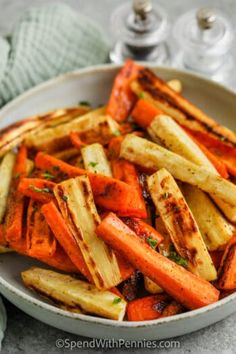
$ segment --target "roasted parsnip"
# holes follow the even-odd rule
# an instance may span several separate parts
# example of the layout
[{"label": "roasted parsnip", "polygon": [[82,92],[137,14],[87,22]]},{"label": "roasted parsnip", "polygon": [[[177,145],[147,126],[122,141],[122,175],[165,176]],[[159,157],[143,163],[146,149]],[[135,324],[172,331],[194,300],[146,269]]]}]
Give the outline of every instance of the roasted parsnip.
[{"label": "roasted parsnip", "polygon": [[148,178],[148,184],[150,193],[153,201],[164,223],[174,245],[180,256],[188,261],[187,268],[194,273],[209,281],[215,280],[217,276],[216,270],[203,240],[197,224],[175,180],[167,170],[162,169],[157,172]]},{"label": "roasted parsnip", "polygon": [[207,192],[218,197],[228,203],[236,206],[236,185],[213,173],[207,170],[203,167],[199,166],[176,154],[158,145],[140,137],[131,134],[126,136],[121,145],[121,157],[145,167],[155,170],[162,168],[166,168],[173,176],[181,181],[194,185]]},{"label": "roasted parsnip", "polygon": [[10,188],[13,170],[15,162],[16,156],[12,152],[8,152],[3,158],[0,165],[0,182],[1,180],[0,189],[0,224],[3,220],[7,205],[7,201],[8,195]]},{"label": "roasted parsnip", "polygon": [[58,306],[73,312],[80,313],[88,313],[115,320],[121,321],[124,316],[126,308],[126,302],[115,294],[110,291],[103,291],[99,290],[93,285],[75,278],[71,276],[62,274],[50,270],[33,267],[21,273],[22,278],[25,285],[42,295],[48,298]]},{"label": "roasted parsnip", "polygon": [[182,82],[180,80],[176,79],[171,79],[173,80],[169,80],[167,83],[168,86],[173,90],[178,93],[181,93],[182,91]]},{"label": "roasted parsnip", "polygon": [[104,144],[108,142],[110,138],[119,132],[119,126],[113,119],[106,115],[104,115],[104,108],[99,108],[69,122],[58,126],[46,129],[37,133],[32,133],[27,136],[25,141],[27,146],[35,148],[39,150],[43,150],[49,152],[58,151],[58,143],[68,137],[71,132],[74,131],[79,132],[83,138],[87,142],[100,142]]},{"label": "roasted parsnip", "polygon": [[[199,147],[185,131],[170,117],[162,115],[164,116],[159,116],[153,120],[148,129],[148,131],[153,140],[158,143],[161,141],[163,145],[172,151],[182,156],[190,161],[195,163],[200,166],[204,166],[208,170],[214,174],[219,175],[219,174],[215,168],[202,151]],[[216,203],[229,220],[236,223],[236,208],[226,203],[213,195],[212,197]]]},{"label": "roasted parsnip", "polygon": [[81,149],[81,152],[85,169],[91,172],[98,173],[111,177],[112,177],[112,173],[111,169],[110,164],[106,156],[104,149],[102,145],[98,143],[94,143],[86,146]]},{"label": "roasted parsnip", "polygon": [[234,231],[234,227],[229,223],[225,219],[211,200],[206,194],[196,187],[187,184],[183,184],[181,189],[198,225],[203,238],[207,246],[208,250],[212,251],[216,250],[227,243],[231,238]]},{"label": "roasted parsnip", "polygon": [[94,202],[91,187],[87,176],[82,176],[68,180],[57,185],[54,189],[54,193],[58,203],[61,212],[72,234],[76,240],[79,246],[92,277],[95,285],[100,289],[108,289],[115,286],[121,282],[121,275],[115,254],[96,234],[95,230],[100,222],[100,218],[97,212]]},{"label": "roasted parsnip", "polygon": [[15,125],[14,123],[5,129],[0,130],[0,156],[1,158],[4,154],[12,149],[22,142],[27,136],[28,134],[35,133],[43,129],[63,124],[88,112],[88,107],[82,106],[78,107],[65,109],[59,109],[42,115],[36,116],[31,117],[23,120]]}]

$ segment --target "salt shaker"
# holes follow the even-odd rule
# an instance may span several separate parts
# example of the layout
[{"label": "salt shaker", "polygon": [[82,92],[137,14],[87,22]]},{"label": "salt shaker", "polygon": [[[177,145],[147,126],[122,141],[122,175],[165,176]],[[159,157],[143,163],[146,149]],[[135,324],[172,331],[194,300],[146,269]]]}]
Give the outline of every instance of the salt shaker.
[{"label": "salt shaker", "polygon": [[161,64],[167,63],[169,59],[169,53],[168,48],[165,42],[168,34],[168,22],[166,13],[159,5],[155,5],[151,0],[133,0],[134,3],[128,2],[116,9],[111,18],[111,30],[115,39],[115,43],[110,53],[110,61],[116,63],[121,63],[128,58],[131,58],[137,61],[146,61]]},{"label": "salt shaker", "polygon": [[173,33],[179,48],[179,52],[174,58],[172,63],[175,66],[198,72],[220,82],[229,83],[232,76],[232,71],[234,67],[233,58],[231,54],[231,50],[233,37],[233,30],[231,25],[227,18],[221,13],[219,11],[208,8],[201,8],[197,10],[196,9],[186,13],[179,18],[173,28]]}]

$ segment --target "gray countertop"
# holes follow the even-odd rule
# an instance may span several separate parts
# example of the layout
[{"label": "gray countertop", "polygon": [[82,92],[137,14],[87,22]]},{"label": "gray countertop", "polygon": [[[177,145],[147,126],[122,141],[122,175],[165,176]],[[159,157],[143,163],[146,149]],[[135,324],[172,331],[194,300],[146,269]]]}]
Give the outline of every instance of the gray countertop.
[{"label": "gray countertop", "polygon": [[[58,338],[74,340],[83,339],[51,327],[32,318],[21,311],[4,299],[8,315],[8,323],[3,346],[2,352],[6,354],[25,353],[57,353],[72,352],[68,349],[57,349],[55,343]],[[179,337],[181,349],[152,350],[160,353],[168,351],[183,353],[236,353],[236,313],[226,319],[216,324],[191,334]],[[170,18],[174,20],[178,16],[186,10],[203,5],[209,5],[216,6],[224,11],[230,18],[234,26],[236,25],[236,0],[168,0],[159,0],[159,3],[168,10]],[[109,17],[113,9],[123,1],[120,0],[63,0],[68,4],[99,22],[105,30],[109,28]],[[0,34],[9,34],[16,20],[26,8],[32,5],[46,3],[50,0],[0,0]],[[100,353],[105,352],[99,349],[74,349],[75,352],[83,351],[88,354],[93,352]],[[133,349],[129,352],[138,353],[146,353],[147,349]],[[121,350],[113,349],[113,353],[123,352]],[[234,53],[236,58],[236,46],[234,46]]]}]

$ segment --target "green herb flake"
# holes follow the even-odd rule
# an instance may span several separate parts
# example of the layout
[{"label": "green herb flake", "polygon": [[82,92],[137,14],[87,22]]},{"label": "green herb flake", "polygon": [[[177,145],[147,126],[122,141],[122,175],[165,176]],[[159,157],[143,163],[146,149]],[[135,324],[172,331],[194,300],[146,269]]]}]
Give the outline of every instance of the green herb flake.
[{"label": "green herb flake", "polygon": [[140,92],[138,95],[139,98],[142,99],[145,97],[144,92]]},{"label": "green herb flake", "polygon": [[221,141],[225,141],[227,139],[223,136],[219,136],[221,137],[219,138]]},{"label": "green herb flake", "polygon": [[68,197],[65,195],[63,195],[62,198],[65,202],[66,201],[68,200]]},{"label": "green herb flake", "polygon": [[96,167],[98,164],[98,162],[94,162],[93,161],[89,162],[89,166],[94,167]]},{"label": "green herb flake", "polygon": [[121,298],[117,297],[113,300],[113,302],[111,303],[116,304],[117,304],[121,302],[123,300]]},{"label": "green herb flake", "polygon": [[16,173],[14,176],[15,179],[19,179],[19,178],[21,175],[21,173]]},{"label": "green herb flake", "polygon": [[55,179],[55,176],[54,176],[48,172],[47,171],[43,173],[42,176],[44,179],[49,180]]},{"label": "green herb flake", "polygon": [[82,106],[91,106],[91,105],[88,101],[84,100],[83,100],[79,102],[79,105]]},{"label": "green herb flake", "polygon": [[146,240],[147,242],[151,247],[151,248],[155,249],[157,245],[157,240],[154,239],[150,237],[149,236]]},{"label": "green herb flake", "polygon": [[168,199],[170,196],[171,195],[167,192],[166,192],[162,194],[163,199]]},{"label": "green herb flake", "polygon": [[54,165],[52,169],[55,171],[60,171],[60,167],[56,165],[55,166]]},{"label": "green herb flake", "polygon": [[32,185],[30,185],[29,188],[33,191],[39,193],[51,193],[51,190],[48,188],[39,188]]},{"label": "green herb flake", "polygon": [[170,247],[170,251],[168,257],[168,258],[173,261],[177,264],[185,268],[187,268],[188,264],[188,261],[184,258],[179,255],[175,250],[174,246],[172,246]]}]

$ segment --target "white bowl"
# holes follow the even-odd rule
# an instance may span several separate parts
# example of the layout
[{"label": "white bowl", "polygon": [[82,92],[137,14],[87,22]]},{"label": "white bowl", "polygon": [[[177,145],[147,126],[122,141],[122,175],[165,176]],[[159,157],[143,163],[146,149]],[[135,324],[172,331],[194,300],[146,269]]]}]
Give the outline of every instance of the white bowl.
[{"label": "white bowl", "polygon": [[[236,294],[231,295],[216,303],[203,308],[163,319],[140,322],[120,322],[84,315],[74,314],[57,308],[24,287],[19,273],[33,265],[40,265],[40,263],[29,258],[12,253],[0,255],[1,268],[0,279],[0,291],[6,298],[22,310],[35,318],[60,329],[76,334],[91,337],[103,338],[146,339],[162,339],[185,334],[197,330],[214,323],[228,316],[236,310]],[[108,65],[91,68],[70,73],[49,81],[25,93],[4,107],[0,112],[0,128],[31,115],[41,113],[55,108],[74,105],[84,99],[96,105],[106,102],[109,95],[113,79],[117,71],[117,66]],[[221,123],[233,129],[236,127],[236,94],[220,85],[198,76],[189,73],[167,68],[153,68],[158,74],[166,80],[176,78],[182,81],[184,89],[184,95],[191,100]]]}]

